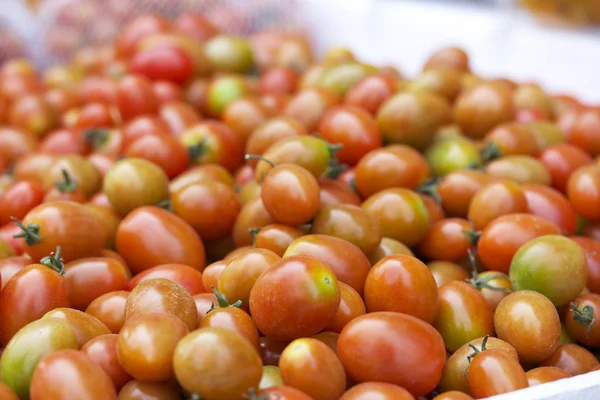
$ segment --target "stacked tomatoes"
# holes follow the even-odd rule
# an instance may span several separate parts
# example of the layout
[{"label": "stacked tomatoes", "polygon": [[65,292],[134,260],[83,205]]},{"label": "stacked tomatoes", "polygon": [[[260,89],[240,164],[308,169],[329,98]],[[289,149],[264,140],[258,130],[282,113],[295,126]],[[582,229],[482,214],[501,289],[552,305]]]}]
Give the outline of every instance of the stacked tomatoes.
[{"label": "stacked tomatoes", "polygon": [[598,370],[595,352],[600,343],[600,109],[566,96],[552,96],[535,84],[483,78],[471,73],[467,55],[458,48],[444,48],[431,56],[418,77],[408,80],[391,67],[377,67],[358,61],[348,49],[334,47],[316,62],[305,37],[268,31],[245,38],[224,34],[200,14],[184,14],[171,21],[156,15],[141,15],[122,29],[113,44],[79,51],[71,63],[39,73],[27,60],[11,60],[0,68],[0,249],[0,399],[90,399],[320,400],[417,399],[456,400],[483,398]]}]

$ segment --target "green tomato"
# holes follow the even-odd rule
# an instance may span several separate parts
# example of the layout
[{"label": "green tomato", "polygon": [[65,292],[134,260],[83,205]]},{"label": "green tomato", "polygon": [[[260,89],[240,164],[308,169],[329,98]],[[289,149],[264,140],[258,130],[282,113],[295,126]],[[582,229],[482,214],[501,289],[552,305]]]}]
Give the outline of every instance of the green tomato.
[{"label": "green tomato", "polygon": [[240,37],[224,35],[220,35],[210,39],[205,45],[204,49],[206,55],[217,71],[221,72],[244,73],[249,71],[254,65],[254,60],[252,48],[247,40]]},{"label": "green tomato", "polygon": [[208,88],[207,99],[208,107],[211,113],[216,116],[220,116],[223,111],[229,103],[245,95],[249,92],[249,88],[243,77],[234,75],[216,77],[210,84]]},{"label": "green tomato", "polygon": [[512,283],[513,290],[534,290],[544,295],[557,307],[564,306],[574,299],[586,287],[588,275],[587,263],[584,251],[577,243],[566,237],[558,235],[546,235],[531,240],[523,245],[514,256],[510,265],[509,276]]},{"label": "green tomato", "polygon": [[78,349],[78,343],[75,334],[67,322],[59,319],[51,318],[34,321],[22,328],[9,342],[4,351],[0,360],[0,379],[6,384],[22,399],[28,399],[32,375],[39,362],[47,356],[61,349]]},{"label": "green tomato", "polygon": [[258,390],[260,391],[270,387],[277,386],[282,386],[283,382],[280,373],[279,367],[268,365],[264,365],[263,368],[263,374],[260,382],[258,386]]},{"label": "green tomato", "polygon": [[465,138],[453,137],[449,137],[434,143],[425,154],[435,176],[444,176],[452,172],[468,168],[478,167],[482,166],[483,161],[479,151],[475,143]]},{"label": "green tomato", "polygon": [[358,63],[347,63],[332,67],[326,70],[320,80],[319,85],[320,86],[334,91],[341,96],[344,96],[349,89],[358,82],[367,76],[375,73],[377,69],[374,67],[369,65]]}]

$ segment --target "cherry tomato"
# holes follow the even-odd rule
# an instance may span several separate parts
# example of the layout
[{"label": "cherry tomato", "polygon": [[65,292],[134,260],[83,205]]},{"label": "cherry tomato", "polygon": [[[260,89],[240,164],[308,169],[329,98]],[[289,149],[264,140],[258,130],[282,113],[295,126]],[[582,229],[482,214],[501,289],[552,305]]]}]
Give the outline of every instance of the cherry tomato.
[{"label": "cherry tomato", "polygon": [[467,376],[470,390],[476,398],[484,398],[514,391],[520,389],[528,387],[528,381],[524,371],[519,362],[505,352],[498,350],[484,350],[477,354],[472,360],[468,368]]},{"label": "cherry tomato", "polygon": [[600,218],[600,165],[590,165],[581,167],[574,171],[569,178],[567,185],[567,194],[570,202],[577,214],[585,218],[592,220],[596,220]]},{"label": "cherry tomato", "polygon": [[462,392],[458,391],[451,391],[449,392],[445,392],[437,396],[432,400],[471,400],[474,399],[470,396]]},{"label": "cherry tomato", "polygon": [[203,283],[204,288],[207,292],[211,292],[213,286],[217,286],[223,271],[227,265],[227,261],[221,260],[213,263],[207,266],[202,273]]},{"label": "cherry tomato", "polygon": [[1,384],[0,382],[0,395],[3,399],[10,400],[19,400],[19,399],[9,386],[2,382]]},{"label": "cherry tomato", "polygon": [[579,245],[584,251],[586,257],[588,272],[587,288],[593,293],[600,294],[600,243],[594,239],[583,237],[572,237],[571,239]]},{"label": "cherry tomato", "polygon": [[0,225],[4,225],[11,222],[11,217],[21,220],[33,208],[42,203],[44,192],[43,187],[38,183],[34,181],[19,181],[7,189],[0,197]]},{"label": "cherry tomato", "polygon": [[527,200],[523,191],[518,183],[505,179],[489,182],[475,193],[469,206],[468,217],[475,229],[480,230],[484,228],[496,218],[507,214],[527,212]]},{"label": "cherry tomato", "polygon": [[346,183],[339,180],[334,180],[323,178],[319,180],[320,194],[320,202],[322,207],[337,204],[360,205],[361,199],[357,193]]},{"label": "cherry tomato", "polygon": [[354,386],[344,393],[340,400],[366,400],[375,397],[382,400],[391,400],[395,399],[400,400],[414,400],[414,396],[404,388],[393,384],[381,382],[365,382]]},{"label": "cherry tomato", "polygon": [[187,168],[189,163],[189,155],[187,149],[176,139],[170,136],[162,135],[147,135],[136,140],[128,146],[124,156],[135,158],[139,158],[147,160],[159,166],[170,179],[177,176]]},{"label": "cherry tomato", "polygon": [[469,169],[452,172],[444,177],[437,185],[437,192],[441,200],[441,205],[447,216],[465,218],[467,216],[470,203],[476,192],[486,184],[490,182],[490,177],[481,171]]},{"label": "cherry tomato", "polygon": [[[89,202],[83,205],[99,219],[103,226],[106,234],[106,240],[105,245],[106,249],[102,249],[100,253],[114,248],[116,232],[121,221],[119,217],[112,209],[109,205],[99,205]],[[122,264],[125,264],[124,260]]]},{"label": "cherry tomato", "polygon": [[22,157],[34,152],[38,145],[37,141],[34,135],[16,128],[2,127],[4,128],[0,128],[0,156],[6,161],[10,163],[15,162]]},{"label": "cherry tomato", "polygon": [[577,146],[591,155],[594,156],[600,155],[600,142],[598,138],[600,130],[600,110],[594,109],[589,109],[581,112],[577,117],[570,133],[568,136],[568,141],[573,145]]},{"label": "cherry tomato", "polygon": [[362,108],[372,115],[375,115],[383,103],[395,93],[396,89],[396,84],[395,80],[382,74],[375,74],[364,78],[353,86],[346,94],[345,99],[346,104],[357,106]]},{"label": "cherry tomato", "polygon": [[596,347],[600,344],[600,328],[594,324],[596,317],[600,315],[600,295],[591,293],[580,295],[574,299],[566,313],[564,319],[566,327],[570,336],[579,342],[587,346]]},{"label": "cherry tomato", "polygon": [[329,322],[327,326],[325,327],[326,331],[338,333],[340,332],[346,324],[355,318],[366,313],[365,305],[360,295],[350,286],[342,282],[338,282],[340,287],[340,303],[335,315]]},{"label": "cherry tomato", "polygon": [[[13,176],[20,181],[27,180],[34,181],[41,184],[45,178],[46,172],[54,162],[56,158],[52,155],[39,153],[34,153],[32,154],[24,155],[18,159],[13,166]],[[2,139],[0,134],[0,136],[0,142]]]},{"label": "cherry tomato", "polygon": [[1,286],[0,290],[5,287],[7,283],[15,274],[23,269],[30,264],[30,259],[23,256],[12,256],[0,260],[0,276]]},{"label": "cherry tomato", "polygon": [[522,155],[511,155],[494,160],[487,165],[485,170],[488,175],[497,178],[511,179],[519,183],[534,183],[549,186],[551,182],[551,177],[542,162],[532,156]]},{"label": "cherry tomato", "polygon": [[44,153],[56,155],[83,154],[86,150],[80,141],[77,133],[70,129],[58,129],[60,130],[55,130],[46,135],[40,143],[38,150],[40,153]]},{"label": "cherry tomato", "polygon": [[246,98],[242,97],[231,101],[224,109],[221,117],[224,123],[228,125],[232,129],[245,141],[246,141],[253,131],[268,119],[271,115],[270,110],[256,98]]},{"label": "cherry tomato", "polygon": [[414,253],[407,246],[400,242],[394,239],[383,237],[379,245],[373,252],[368,255],[369,261],[373,266],[382,259],[390,255],[399,254],[406,254],[404,255],[414,256]]},{"label": "cherry tomato", "polygon": [[171,82],[165,81],[157,81],[152,84],[153,91],[159,103],[159,104],[163,105],[167,103],[182,101],[184,100],[184,96],[183,89],[178,85]]},{"label": "cherry tomato", "polygon": [[116,96],[116,104],[120,113],[121,118],[126,121],[138,116],[143,115],[155,114],[158,109],[158,101],[152,89],[151,82],[143,76],[135,75],[129,75],[124,77],[117,83]]},{"label": "cherry tomato", "polygon": [[558,368],[568,373],[573,376],[584,374],[593,370],[599,365],[598,361],[594,355],[591,352],[580,346],[575,344],[561,344],[552,355],[541,363],[541,366]]},{"label": "cherry tomato", "polygon": [[458,264],[452,262],[444,261],[430,261],[427,265],[435,280],[438,288],[449,282],[454,281],[464,281],[470,277],[469,272],[465,268]]},{"label": "cherry tomato", "polygon": [[[304,135],[308,133],[305,127],[293,118],[282,116],[278,116],[265,121],[255,128],[249,135],[246,142],[245,154],[263,155],[266,150],[274,143],[282,139],[295,136]],[[252,160],[248,162],[255,164]]]},{"label": "cherry tomato", "polygon": [[529,210],[532,214],[540,216],[555,223],[559,227],[563,233],[570,235],[574,234],[577,227],[577,216],[573,208],[566,197],[558,191],[543,185],[535,184],[523,184],[522,188],[526,196]]},{"label": "cherry tomato", "polygon": [[181,400],[181,392],[179,387],[174,381],[160,382],[149,382],[137,380],[132,380],[121,389],[119,393],[119,400],[152,400],[156,399],[167,400]]},{"label": "cherry tomato", "polygon": [[67,322],[76,336],[79,348],[83,347],[91,339],[98,336],[110,333],[110,330],[100,321],[96,318],[84,312],[69,308],[64,308],[56,308],[46,313],[42,318],[50,318],[61,319]]},{"label": "cherry tomato", "polygon": [[309,132],[316,130],[319,122],[327,109],[339,103],[340,99],[334,91],[321,87],[317,88],[309,88],[300,90],[291,98],[284,111],[285,116],[294,118],[304,125]]},{"label": "cherry tomato", "polygon": [[433,53],[427,60],[424,65],[424,70],[432,68],[446,68],[462,72],[469,72],[470,70],[468,54],[463,49],[456,47],[444,47]]},{"label": "cherry tomato", "polygon": [[95,317],[107,326],[112,333],[119,333],[125,321],[125,308],[127,299],[130,292],[126,291],[115,291],[100,296],[91,302],[85,311],[86,313]]},{"label": "cherry tomato", "polygon": [[204,42],[219,33],[219,29],[202,14],[189,11],[185,11],[178,16],[173,22],[175,30],[192,37],[198,41]]},{"label": "cherry tomato", "polygon": [[[338,341],[338,355],[348,375],[357,382],[379,381],[396,384],[406,389],[414,396],[419,396],[430,392],[438,385],[446,358],[443,341],[439,333],[430,325],[412,316],[393,312],[374,312],[355,318],[343,328]],[[412,352],[406,352],[405,348],[412,348]]]},{"label": "cherry tomato", "polygon": [[164,136],[168,136],[169,130],[168,125],[161,119],[155,116],[139,116],[127,122],[122,129],[122,137],[120,147],[121,153],[124,153],[131,144],[142,137],[155,135]]},{"label": "cherry tomato", "polygon": [[419,244],[419,250],[421,255],[431,260],[456,261],[461,259],[467,256],[468,249],[471,248],[472,244],[469,237],[468,232],[471,227],[469,221],[461,218],[450,218],[443,219],[432,224],[429,230]]},{"label": "cherry tomato", "polygon": [[571,144],[565,143],[559,143],[544,149],[538,157],[550,174],[552,186],[564,193],[567,187],[567,183],[570,176],[574,171],[581,167],[592,163],[592,158],[586,152]]},{"label": "cherry tomato", "polygon": [[132,272],[137,273],[161,264],[172,263],[184,264],[201,271],[205,268],[205,255],[203,243],[194,230],[184,221],[170,212],[157,207],[139,207],[127,215],[122,221],[117,231],[116,242],[117,251],[124,258]]},{"label": "cherry tomato", "polygon": [[125,370],[121,365],[119,361],[117,347],[117,341],[120,335],[112,334],[104,334],[96,337],[90,340],[81,348],[81,352],[90,358],[96,364],[100,366],[109,377],[118,392],[122,387],[133,379]]},{"label": "cherry tomato", "polygon": [[559,368],[553,367],[540,367],[532,369],[526,372],[527,379],[530,387],[558,380],[568,378],[573,376],[571,374]]},{"label": "cherry tomato", "polygon": [[32,94],[27,94],[16,99],[11,105],[8,111],[8,122],[12,127],[20,128],[32,133],[37,137],[41,137],[53,129],[57,125],[58,121],[57,115],[46,101],[43,96]]},{"label": "cherry tomato", "polygon": [[166,81],[178,84],[183,84],[192,77],[194,70],[193,62],[190,56],[180,48],[164,46],[162,47],[150,47],[137,52],[131,59],[130,72],[139,74],[153,81]]},{"label": "cherry tomato", "polygon": [[267,211],[261,198],[258,197],[247,202],[241,209],[238,215],[232,231],[233,240],[236,246],[239,247],[250,245],[253,243],[253,237],[249,230],[252,228],[259,228],[276,222],[275,221],[272,215]]},{"label": "cherry tomato", "polygon": [[503,156],[514,155],[530,155],[535,156],[538,152],[538,147],[536,139],[533,132],[529,127],[522,123],[508,122],[497,126],[487,134],[484,139],[487,142],[495,144]]},{"label": "cherry tomato", "polygon": [[181,189],[189,184],[207,181],[213,181],[223,183],[230,186],[233,186],[234,181],[232,176],[226,169],[219,165],[215,164],[204,164],[206,165],[195,166],[187,170],[176,178],[171,181],[169,189],[171,193],[173,193]]},{"label": "cherry tomato", "polygon": [[453,172],[475,167],[479,167],[483,164],[483,160],[479,150],[474,142],[458,135],[457,137],[452,137],[442,138],[432,144],[426,152],[425,156],[430,165],[433,174],[437,176],[444,176]]},{"label": "cherry tomato", "polygon": [[[287,249],[291,244],[293,242],[300,237],[303,236],[303,232],[297,228],[282,224],[270,224],[259,229],[254,238],[254,246],[258,249],[265,249],[270,250],[279,256],[282,257]],[[314,228],[314,222],[313,224],[313,230]]]},{"label": "cherry tomato", "polygon": [[133,290],[138,284],[148,279],[161,278],[169,279],[182,285],[192,295],[205,292],[202,281],[202,273],[196,269],[183,264],[164,264],[146,270],[138,274],[129,282],[128,287],[129,290]]}]

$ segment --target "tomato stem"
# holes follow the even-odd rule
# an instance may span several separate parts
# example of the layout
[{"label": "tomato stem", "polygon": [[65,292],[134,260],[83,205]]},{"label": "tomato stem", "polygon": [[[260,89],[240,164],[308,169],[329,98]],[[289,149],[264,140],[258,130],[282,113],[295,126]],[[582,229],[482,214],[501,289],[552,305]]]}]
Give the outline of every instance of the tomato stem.
[{"label": "tomato stem", "polygon": [[159,207],[168,211],[173,211],[172,208],[172,204],[170,199],[166,199],[156,203],[156,207]]},{"label": "tomato stem", "polygon": [[572,301],[570,304],[573,315],[573,319],[577,322],[582,325],[587,325],[586,333],[586,337],[589,337],[589,334],[595,322],[594,311],[593,307],[589,305],[584,306],[580,309],[578,304]]},{"label": "tomato stem", "polygon": [[76,181],[74,181],[67,170],[63,168],[61,171],[61,173],[63,180],[54,182],[55,187],[62,193],[69,192],[74,192],[77,188],[78,185]]},{"label": "tomato stem", "polygon": [[101,128],[91,128],[83,133],[83,137],[84,141],[90,144],[93,149],[97,149],[107,142],[109,135],[109,130]]},{"label": "tomato stem", "polygon": [[360,193],[357,188],[355,178],[353,178],[348,182],[348,186],[357,194],[360,195]]},{"label": "tomato stem", "polygon": [[325,174],[326,177],[332,179],[336,179],[345,171],[350,167],[347,164],[341,163],[334,159],[331,159],[331,160]]},{"label": "tomato stem", "polygon": [[189,156],[190,161],[192,161],[196,159],[207,151],[207,146],[206,141],[207,140],[203,139],[198,142],[198,143],[188,146],[187,149]]},{"label": "tomato stem", "polygon": [[482,150],[481,152],[481,156],[484,164],[488,163],[489,162],[502,157],[503,153],[497,144],[493,142],[489,141]]},{"label": "tomato stem", "polygon": [[251,227],[253,228],[249,228],[248,231],[252,236],[253,240],[253,247],[256,247],[256,240],[257,236],[261,229],[261,227]]},{"label": "tomato stem", "polygon": [[246,154],[245,156],[245,160],[252,160],[259,161],[263,161],[268,164],[271,168],[275,168],[275,164],[271,161],[264,157],[260,155],[250,154]]},{"label": "tomato stem", "polygon": [[435,177],[429,179],[420,186],[416,188],[416,192],[426,195],[432,198],[439,204],[441,204],[442,200],[437,189],[440,179]]},{"label": "tomato stem", "polygon": [[52,253],[48,256],[44,257],[40,260],[40,264],[44,265],[49,267],[60,274],[64,274],[64,263],[61,257],[61,250],[60,246],[56,246],[56,251]]},{"label": "tomato stem", "polygon": [[480,276],[477,270],[477,265],[476,254],[473,249],[469,249],[468,252],[469,259],[472,269],[471,273],[472,277],[465,280],[479,291],[482,289],[486,289],[508,293],[512,293],[512,290],[506,288],[494,286],[489,283],[491,280],[499,278],[507,278],[507,275],[500,272],[483,277]]},{"label": "tomato stem", "polygon": [[473,229],[462,229],[463,233],[467,236],[467,240],[473,245],[476,246],[482,234],[481,231],[477,231]]},{"label": "tomato stem", "polygon": [[221,308],[234,307],[238,308],[242,306],[242,301],[238,300],[230,305],[226,297],[217,290],[213,284],[211,288],[214,294],[217,299],[218,306],[215,306],[213,302],[210,309],[208,310],[207,314],[211,312],[213,310],[217,308]]},{"label": "tomato stem", "polygon": [[18,226],[23,232],[13,235],[13,238],[24,238],[27,245],[32,246],[41,242],[43,238],[39,234],[40,225],[36,224],[30,223],[25,227],[20,221],[13,217],[11,217],[12,223]]}]

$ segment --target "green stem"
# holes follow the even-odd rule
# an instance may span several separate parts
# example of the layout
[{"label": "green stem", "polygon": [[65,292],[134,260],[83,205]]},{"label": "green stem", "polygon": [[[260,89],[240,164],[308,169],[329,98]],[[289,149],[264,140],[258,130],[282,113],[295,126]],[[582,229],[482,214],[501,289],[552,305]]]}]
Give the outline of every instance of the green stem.
[{"label": "green stem", "polygon": [[52,253],[48,256],[44,257],[40,260],[40,264],[44,265],[49,267],[60,274],[64,274],[64,263],[61,257],[61,250],[60,246],[56,246],[56,251]]},{"label": "green stem", "polygon": [[346,164],[340,163],[335,160],[336,159],[331,159],[331,161],[325,173],[325,177],[332,179],[336,179],[345,171],[350,167]]},{"label": "green stem", "polygon": [[587,325],[586,333],[586,337],[589,337],[589,334],[595,322],[594,309],[591,305],[587,305],[581,308],[580,309],[578,304],[572,301],[570,304],[573,315],[573,319],[580,324],[585,326]]},{"label": "green stem", "polygon": [[61,181],[56,181],[54,184],[57,189],[62,193],[69,192],[73,192],[77,190],[77,186],[78,186],[76,181],[74,181],[67,170],[63,168],[61,171],[61,173],[63,180]]},{"label": "green stem", "polygon": [[482,233],[473,229],[463,229],[463,233],[467,236],[467,240],[473,245],[476,246],[480,238]]},{"label": "green stem", "polygon": [[156,203],[156,206],[164,209],[168,211],[173,211],[172,208],[172,204],[170,199],[166,199]]},{"label": "green stem", "polygon": [[488,163],[489,162],[502,157],[503,155],[502,151],[496,143],[489,141],[491,142],[487,142],[485,147],[484,148],[481,152],[481,156],[484,164]]},{"label": "green stem", "polygon": [[207,151],[207,146],[206,141],[207,140],[203,139],[198,142],[198,143],[188,146],[187,149],[190,161],[195,160]]},{"label": "green stem", "polygon": [[93,149],[97,149],[106,143],[108,139],[109,135],[109,130],[101,128],[91,128],[83,133],[83,137],[85,141],[91,145]]},{"label": "green stem", "polygon": [[424,183],[420,186],[415,189],[419,193],[424,194],[432,198],[439,204],[441,204],[442,200],[437,189],[440,179],[435,177],[429,179]]},{"label": "green stem", "polygon": [[39,235],[40,225],[36,224],[30,223],[25,227],[20,221],[13,217],[11,217],[12,223],[18,226],[23,232],[13,235],[13,238],[24,238],[27,245],[32,246],[41,242],[43,236]]},{"label": "green stem", "polygon": [[242,301],[238,300],[230,305],[226,297],[217,290],[214,285],[211,288],[217,300],[218,306],[215,306],[213,302],[210,309],[208,310],[207,314],[211,312],[213,310],[217,308],[221,308],[234,307],[238,308],[242,306]]},{"label": "green stem", "polygon": [[248,231],[252,236],[253,240],[253,247],[256,247],[256,242],[257,236],[261,229],[261,227],[251,227],[253,228],[249,228]]},{"label": "green stem", "polygon": [[266,162],[271,168],[275,168],[275,164],[271,161],[264,157],[260,155],[250,154],[246,154],[245,156],[245,160],[249,160],[262,161]]}]

